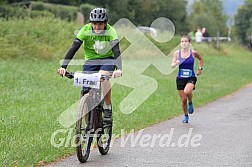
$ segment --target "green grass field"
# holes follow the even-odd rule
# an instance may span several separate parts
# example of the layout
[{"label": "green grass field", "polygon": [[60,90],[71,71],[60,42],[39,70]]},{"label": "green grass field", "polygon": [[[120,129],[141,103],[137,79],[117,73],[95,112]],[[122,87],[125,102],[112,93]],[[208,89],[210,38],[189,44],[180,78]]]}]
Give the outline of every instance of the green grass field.
[{"label": "green grass field", "polygon": [[[70,143],[63,142],[63,146],[57,148],[51,145],[51,138],[53,133],[60,129],[65,129],[60,124],[58,120],[60,114],[78,100],[80,89],[72,86],[72,81],[58,76],[56,72],[59,66],[59,60],[64,57],[58,55],[61,51],[57,52],[58,56],[51,58],[44,57],[39,59],[42,50],[29,52],[29,56],[25,55],[12,56],[8,57],[11,50],[6,47],[5,50],[6,55],[0,56],[0,89],[1,93],[0,104],[1,108],[0,129],[0,158],[1,166],[34,166],[53,161],[58,158],[76,153]],[[232,44],[221,45],[221,50],[217,51],[206,44],[193,44],[193,47],[201,53],[205,62],[203,74],[198,77],[198,81],[194,95],[194,104],[196,108],[230,93],[251,82],[252,82],[252,53]],[[163,75],[154,66],[150,66],[144,71],[144,75],[155,78],[158,84],[157,90],[141,105],[136,110],[130,114],[125,114],[119,111],[119,103],[132,91],[132,88],[117,84],[113,85],[113,93],[114,135],[120,134],[122,128],[128,133],[131,129],[137,130],[182,114],[180,103],[175,84],[176,70],[170,75]],[[56,142],[60,143],[59,138],[67,139],[69,130],[68,128],[65,133],[61,133],[56,138]],[[68,70],[73,71],[80,70],[82,66],[70,66]],[[8,42],[18,54],[19,49],[23,47],[20,42],[17,48]],[[133,60],[125,60],[123,64],[132,63]],[[0,40],[8,40],[2,34]],[[145,59],[140,61],[145,64]],[[49,50],[51,55],[53,50]],[[167,63],[167,68],[171,65]],[[165,45],[162,49],[165,51]]]}]

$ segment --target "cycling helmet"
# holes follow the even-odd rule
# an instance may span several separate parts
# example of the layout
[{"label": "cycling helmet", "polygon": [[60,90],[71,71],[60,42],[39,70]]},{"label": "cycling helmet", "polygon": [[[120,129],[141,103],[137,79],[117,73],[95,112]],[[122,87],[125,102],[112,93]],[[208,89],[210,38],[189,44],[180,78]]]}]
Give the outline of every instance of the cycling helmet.
[{"label": "cycling helmet", "polygon": [[93,9],[90,13],[90,14],[89,18],[90,22],[104,22],[108,20],[108,17],[105,9],[103,8],[97,8]]}]

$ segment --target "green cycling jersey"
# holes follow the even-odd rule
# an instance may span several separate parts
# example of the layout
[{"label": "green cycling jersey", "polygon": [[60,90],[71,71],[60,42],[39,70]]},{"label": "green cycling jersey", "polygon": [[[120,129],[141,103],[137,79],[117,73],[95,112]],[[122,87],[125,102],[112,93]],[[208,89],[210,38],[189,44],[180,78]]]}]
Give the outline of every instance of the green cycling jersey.
[{"label": "green cycling jersey", "polygon": [[91,23],[88,23],[80,30],[76,37],[80,40],[83,41],[84,45],[83,44],[85,55],[85,60],[96,59],[100,59],[110,57],[114,57],[112,50],[111,42],[115,40],[118,40],[118,36],[116,31],[113,27],[108,24],[106,25],[105,29],[106,30],[99,34],[94,33],[92,27]]}]

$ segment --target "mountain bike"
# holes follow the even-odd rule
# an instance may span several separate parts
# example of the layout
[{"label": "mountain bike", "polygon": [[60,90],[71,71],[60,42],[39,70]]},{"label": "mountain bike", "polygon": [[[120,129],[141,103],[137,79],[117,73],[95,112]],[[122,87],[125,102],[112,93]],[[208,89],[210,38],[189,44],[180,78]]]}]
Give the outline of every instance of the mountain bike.
[{"label": "mountain bike", "polygon": [[102,155],[106,155],[108,153],[112,136],[112,122],[108,123],[103,121],[104,108],[103,107],[104,102],[102,98],[101,84],[104,80],[108,80],[112,76],[106,75],[102,75],[98,73],[89,74],[81,73],[77,73],[66,72],[66,76],[70,79],[74,79],[74,86],[84,86],[88,88],[88,93],[81,97],[78,109],[78,112],[76,124],[76,137],[75,141],[78,160],[82,163],[85,163],[89,157],[91,145],[93,141],[93,138],[96,138],[99,151]]}]

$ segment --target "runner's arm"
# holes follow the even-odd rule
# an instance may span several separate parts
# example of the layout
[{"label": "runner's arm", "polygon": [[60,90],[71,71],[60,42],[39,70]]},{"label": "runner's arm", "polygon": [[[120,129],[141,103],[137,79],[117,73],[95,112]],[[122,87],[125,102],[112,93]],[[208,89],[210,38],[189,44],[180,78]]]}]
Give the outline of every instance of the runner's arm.
[{"label": "runner's arm", "polygon": [[178,55],[178,51],[175,51],[173,55],[172,63],[171,64],[171,68],[175,68],[178,64],[179,66],[180,61],[177,59]]},{"label": "runner's arm", "polygon": [[199,65],[202,69],[204,64],[202,56],[196,51],[195,50],[193,54],[195,55],[195,56],[199,61]]},{"label": "runner's arm", "polygon": [[202,56],[196,51],[195,50],[193,54],[195,55],[195,56],[199,61],[199,68],[197,72],[197,75],[201,75],[202,73],[204,63],[203,60]]}]

